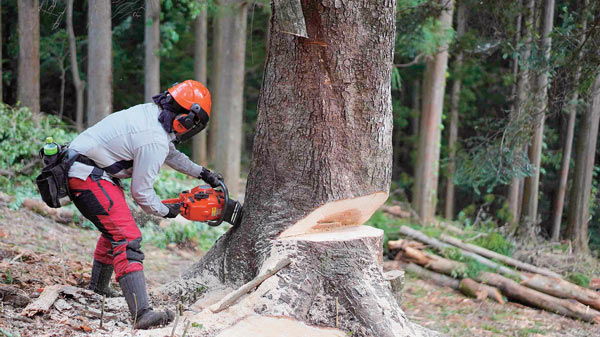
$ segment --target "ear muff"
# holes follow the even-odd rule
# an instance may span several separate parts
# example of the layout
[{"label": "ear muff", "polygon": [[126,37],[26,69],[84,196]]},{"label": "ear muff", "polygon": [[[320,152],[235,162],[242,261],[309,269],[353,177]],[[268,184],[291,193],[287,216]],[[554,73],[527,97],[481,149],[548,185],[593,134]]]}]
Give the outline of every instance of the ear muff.
[{"label": "ear muff", "polygon": [[184,113],[177,116],[173,121],[173,127],[174,131],[178,134],[182,134],[196,128],[199,128],[198,132],[205,128],[206,124],[208,123],[209,117],[205,110],[198,104],[194,103],[191,107],[189,113]]}]

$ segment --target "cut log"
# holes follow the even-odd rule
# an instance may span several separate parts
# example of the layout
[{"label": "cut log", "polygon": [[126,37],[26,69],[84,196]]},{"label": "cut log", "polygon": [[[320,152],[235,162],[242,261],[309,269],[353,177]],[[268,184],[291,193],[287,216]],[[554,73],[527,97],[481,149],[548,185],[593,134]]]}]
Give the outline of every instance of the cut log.
[{"label": "cut log", "polygon": [[501,293],[497,288],[487,285],[479,283],[469,278],[466,278],[460,281],[459,290],[464,294],[470,297],[476,298],[479,300],[483,300],[488,297],[492,299],[501,304],[504,304],[505,302]]},{"label": "cut log", "polygon": [[410,261],[436,272],[451,276],[460,275],[465,272],[467,268],[465,264],[463,263],[451,260],[432,254],[419,250],[407,246],[403,251],[404,257]]},{"label": "cut log", "polygon": [[217,313],[225,309],[234,303],[238,299],[243,295],[247,293],[258,286],[265,280],[276,273],[284,267],[290,264],[291,260],[286,257],[276,262],[274,266],[268,268],[259,274],[256,278],[245,284],[241,287],[235,291],[226,296],[220,301],[211,306],[210,309],[212,312]]},{"label": "cut log", "polygon": [[391,206],[383,205],[381,208],[382,211],[395,217],[402,218],[410,218],[413,214],[409,211],[402,209],[402,207],[398,205]]},{"label": "cut log", "polygon": [[480,255],[492,259],[494,259],[508,265],[513,266],[519,269],[555,278],[562,278],[561,275],[544,268],[540,268],[532,265],[492,251],[479,246],[466,243],[456,238],[443,234],[442,233],[440,239],[445,242],[460,248]]},{"label": "cut log", "polygon": [[405,271],[416,275],[422,279],[427,279],[432,281],[438,285],[445,287],[448,287],[453,289],[458,290],[459,286],[459,280],[450,277],[445,275],[428,270],[413,263],[408,263],[405,268]]},{"label": "cut log", "polygon": [[[511,269],[501,265],[475,253],[458,248],[460,250],[462,255],[468,257],[472,258],[478,262],[502,274],[507,276],[523,280],[527,277]],[[432,238],[421,232],[405,226],[400,227],[400,233],[413,238],[429,245],[441,252],[449,248],[457,248],[453,246],[440,241],[434,238]]]},{"label": "cut log", "polygon": [[22,307],[26,306],[31,303],[31,300],[24,291],[16,287],[0,283],[0,297],[4,303],[8,303],[17,307]]},{"label": "cut log", "polygon": [[67,224],[73,222],[73,213],[71,210],[63,208],[51,208],[46,205],[43,201],[34,199],[30,199],[26,198],[23,202],[22,206],[32,211],[42,215],[52,217],[56,222],[63,223]]},{"label": "cut log", "polygon": [[522,285],[559,298],[572,299],[576,300],[593,308],[600,310],[600,293],[590,289],[584,288],[564,280],[557,278],[551,278],[540,275],[536,275],[534,274],[520,283]]},{"label": "cut log", "polygon": [[417,249],[422,249],[426,247],[427,246],[422,243],[417,241],[407,240],[399,239],[401,240],[389,240],[388,243],[388,249],[393,250],[397,249],[401,249],[404,247],[411,247]]},{"label": "cut log", "polygon": [[405,274],[404,270],[400,269],[395,269],[388,271],[383,274],[385,280],[389,282],[390,287],[395,298],[397,303],[400,305],[402,301],[403,296],[403,292],[405,281]]},{"label": "cut log", "polygon": [[485,272],[479,275],[475,280],[498,288],[505,296],[511,300],[531,306],[574,318],[583,320],[587,322],[600,323],[600,312],[574,300],[560,299],[533,289],[525,287],[510,279],[504,277],[498,274]]},{"label": "cut log", "polygon": [[31,303],[22,311],[21,315],[31,317],[39,313],[46,313],[57,299],[64,285],[53,285],[45,288],[38,298],[35,302]]}]

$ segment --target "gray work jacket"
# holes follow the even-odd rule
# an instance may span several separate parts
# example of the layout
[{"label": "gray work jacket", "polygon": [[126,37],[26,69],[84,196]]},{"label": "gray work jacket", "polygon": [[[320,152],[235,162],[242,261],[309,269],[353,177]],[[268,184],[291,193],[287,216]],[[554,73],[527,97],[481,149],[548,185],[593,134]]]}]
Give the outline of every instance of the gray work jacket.
[{"label": "gray work jacket", "polygon": [[[120,178],[132,178],[131,185],[131,194],[136,203],[141,206],[145,212],[159,216],[165,216],[169,211],[167,207],[162,204],[153,187],[154,181],[163,163],[182,173],[195,177],[199,177],[202,170],[201,166],[194,163],[184,154],[176,150],[172,141],[176,136],[172,133],[167,133],[158,121],[159,109],[157,105],[152,103],[138,105],[109,115],[93,126],[89,128],[75,138],[69,147],[92,160],[104,170],[103,179],[111,181],[111,177]],[[85,180],[91,173],[94,167],[75,161],[69,172],[69,176]]]}]

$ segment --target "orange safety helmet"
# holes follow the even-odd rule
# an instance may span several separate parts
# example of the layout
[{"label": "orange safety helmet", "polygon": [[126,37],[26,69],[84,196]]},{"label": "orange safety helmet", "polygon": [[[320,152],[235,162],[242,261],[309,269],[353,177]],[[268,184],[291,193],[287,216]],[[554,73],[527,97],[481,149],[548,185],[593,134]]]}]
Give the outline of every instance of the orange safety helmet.
[{"label": "orange safety helmet", "polygon": [[210,93],[206,87],[200,82],[192,80],[188,80],[174,85],[168,89],[168,93],[185,112],[178,115],[173,121],[173,129],[177,136],[177,143],[186,140],[190,138],[204,129],[209,120],[211,108],[211,102]]}]

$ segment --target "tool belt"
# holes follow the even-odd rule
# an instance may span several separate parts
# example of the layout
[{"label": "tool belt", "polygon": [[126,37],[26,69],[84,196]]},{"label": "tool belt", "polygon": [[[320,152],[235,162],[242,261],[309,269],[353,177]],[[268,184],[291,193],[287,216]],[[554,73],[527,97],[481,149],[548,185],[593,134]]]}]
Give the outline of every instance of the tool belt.
[{"label": "tool belt", "polygon": [[[43,152],[43,150],[40,151],[40,156],[46,164],[39,175],[36,178],[36,183],[43,201],[51,208],[61,208],[60,199],[68,196],[72,199],[69,189],[68,176],[68,172],[75,161],[95,167],[90,175],[95,180],[100,179],[103,175],[104,171],[92,160],[65,146],[62,146],[58,154],[52,156],[57,156],[49,159]],[[118,180],[115,180],[115,184],[120,186]]]}]

